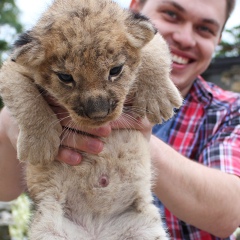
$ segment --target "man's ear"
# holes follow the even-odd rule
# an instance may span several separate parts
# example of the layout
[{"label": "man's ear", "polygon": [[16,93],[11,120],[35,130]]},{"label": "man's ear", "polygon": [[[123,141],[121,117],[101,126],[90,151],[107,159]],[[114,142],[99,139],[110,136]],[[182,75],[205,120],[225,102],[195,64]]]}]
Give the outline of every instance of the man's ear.
[{"label": "man's ear", "polygon": [[31,66],[36,66],[40,64],[44,59],[45,52],[44,51],[39,40],[37,39],[31,31],[27,31],[19,36],[19,38],[15,41],[13,51],[11,57],[12,61],[14,61],[20,64],[20,65],[24,65],[28,64]]},{"label": "man's ear", "polygon": [[130,16],[126,19],[127,31],[127,38],[129,42],[130,45],[136,48],[141,48],[147,44],[154,36],[157,32],[156,28],[153,25],[148,18],[143,15],[139,13],[135,13],[131,12]]}]

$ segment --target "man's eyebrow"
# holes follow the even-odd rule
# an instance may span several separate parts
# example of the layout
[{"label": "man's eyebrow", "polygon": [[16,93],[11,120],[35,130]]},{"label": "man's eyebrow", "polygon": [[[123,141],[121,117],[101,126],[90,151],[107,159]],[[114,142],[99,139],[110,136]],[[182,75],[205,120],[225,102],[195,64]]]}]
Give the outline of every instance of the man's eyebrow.
[{"label": "man's eyebrow", "polygon": [[183,12],[187,12],[186,11],[180,4],[175,1],[168,1],[167,0],[163,1],[164,3],[169,4],[173,6],[179,10]]}]

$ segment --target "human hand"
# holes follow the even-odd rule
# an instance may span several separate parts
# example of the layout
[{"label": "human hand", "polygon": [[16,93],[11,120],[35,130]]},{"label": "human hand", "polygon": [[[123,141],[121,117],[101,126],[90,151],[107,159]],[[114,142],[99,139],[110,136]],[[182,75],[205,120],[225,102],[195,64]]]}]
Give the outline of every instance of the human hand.
[{"label": "human hand", "polygon": [[85,152],[95,154],[97,154],[101,152],[103,148],[103,142],[99,139],[95,137],[106,137],[110,134],[111,128],[110,130],[110,126],[105,126],[95,129],[86,129],[86,127],[82,133],[80,129],[70,129],[67,127],[68,123],[64,123],[67,121],[62,119],[61,124],[63,124],[64,128],[63,132],[61,136],[61,143],[58,154],[57,159],[58,160],[67,163],[71,165],[77,165],[81,162],[82,158],[81,152]]},{"label": "human hand", "polygon": [[152,125],[147,118],[132,121],[126,120],[123,115],[117,120],[99,128],[91,129],[84,129],[84,134],[82,129],[71,128],[71,120],[66,111],[65,111],[60,107],[54,107],[55,112],[61,119],[61,123],[64,128],[62,136],[61,144],[57,158],[57,160],[62,161],[71,165],[77,165],[81,162],[82,158],[81,151],[89,153],[96,154],[100,153],[103,149],[104,145],[102,141],[95,137],[108,137],[110,134],[112,129],[123,129],[127,128],[130,129],[139,130],[144,135],[147,140],[150,140]]}]

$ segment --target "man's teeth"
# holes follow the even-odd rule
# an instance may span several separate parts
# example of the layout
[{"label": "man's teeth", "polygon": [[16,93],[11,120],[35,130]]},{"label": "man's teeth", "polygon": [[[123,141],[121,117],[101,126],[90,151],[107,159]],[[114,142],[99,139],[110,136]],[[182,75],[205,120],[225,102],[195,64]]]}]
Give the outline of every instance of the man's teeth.
[{"label": "man's teeth", "polygon": [[172,54],[172,61],[179,64],[188,64],[189,60],[186,58],[185,58]]}]

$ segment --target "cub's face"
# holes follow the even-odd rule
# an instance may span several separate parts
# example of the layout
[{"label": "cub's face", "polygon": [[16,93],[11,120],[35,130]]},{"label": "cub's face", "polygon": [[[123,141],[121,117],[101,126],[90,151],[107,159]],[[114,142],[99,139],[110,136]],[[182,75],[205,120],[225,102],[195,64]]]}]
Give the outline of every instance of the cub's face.
[{"label": "cub's face", "polygon": [[[143,17],[133,15],[121,9],[114,3],[106,1],[105,9],[99,8],[98,14],[89,7],[87,12],[90,18],[81,15],[82,9],[78,0],[78,9],[73,12],[65,11],[59,7],[56,0],[54,4],[33,30],[22,35],[16,43],[16,47],[13,56],[14,61],[26,67],[37,85],[49,92],[56,100],[59,103],[67,109],[74,122],[83,126],[94,127],[102,125],[119,117],[123,110],[123,106],[133,84],[136,80],[138,67],[141,61],[141,49],[154,36],[154,29],[147,19]],[[64,15],[59,16],[56,18],[50,16],[52,10],[63,11]],[[116,11],[111,21],[106,14],[112,12],[112,8]],[[99,1],[89,0],[95,4]]]},{"label": "cub's face", "polygon": [[71,71],[69,71],[71,63],[70,61],[65,61],[66,68],[60,68],[56,66],[52,66],[54,70],[50,74],[50,78],[51,80],[49,85],[45,87],[69,112],[73,119],[77,122],[88,125],[99,125],[117,118],[122,112],[124,102],[134,79],[134,71],[129,75],[127,74],[130,70],[124,57],[120,57],[117,61],[112,61],[112,64],[99,68],[99,66],[104,65],[101,61],[96,61],[96,65],[89,64],[87,68],[76,67]]},{"label": "cub's face", "polygon": [[62,48],[61,43],[55,44],[51,50],[56,56],[51,56],[49,61],[44,62],[34,78],[36,83],[41,87],[46,90],[62,105],[68,110],[74,122],[89,126],[98,126],[112,120],[116,119],[122,112],[124,103],[132,85],[135,81],[138,67],[140,60],[140,53],[138,49],[128,48],[122,42],[117,39],[105,39],[102,43],[100,39],[97,44],[93,41],[83,49],[80,45],[75,45],[65,52]]}]

